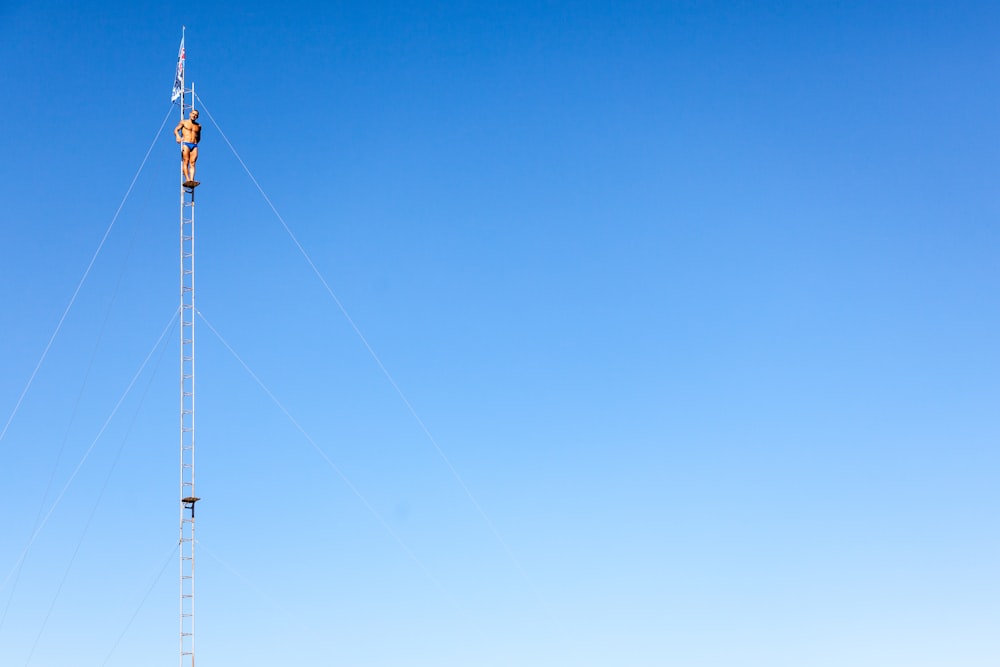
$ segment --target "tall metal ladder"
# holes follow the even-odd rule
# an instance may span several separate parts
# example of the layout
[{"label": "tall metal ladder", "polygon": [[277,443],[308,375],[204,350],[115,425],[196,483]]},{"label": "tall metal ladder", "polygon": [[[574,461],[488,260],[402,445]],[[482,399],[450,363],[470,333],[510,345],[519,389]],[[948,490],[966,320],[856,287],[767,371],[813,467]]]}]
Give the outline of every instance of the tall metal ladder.
[{"label": "tall metal ladder", "polygon": [[194,248],[195,188],[181,185],[180,251],[180,290],[181,294],[180,317],[180,496],[180,659],[181,667],[195,667],[195,504],[200,499],[195,496],[195,261]]}]

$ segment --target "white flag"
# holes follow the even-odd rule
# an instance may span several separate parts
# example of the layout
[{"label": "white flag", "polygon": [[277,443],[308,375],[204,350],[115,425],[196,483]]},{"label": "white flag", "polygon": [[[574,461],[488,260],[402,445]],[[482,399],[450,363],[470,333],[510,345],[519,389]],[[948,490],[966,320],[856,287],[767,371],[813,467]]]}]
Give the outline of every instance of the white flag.
[{"label": "white flag", "polygon": [[180,98],[183,93],[183,83],[185,58],[184,37],[182,32],[182,39],[180,44],[176,71],[171,100],[173,102]]}]

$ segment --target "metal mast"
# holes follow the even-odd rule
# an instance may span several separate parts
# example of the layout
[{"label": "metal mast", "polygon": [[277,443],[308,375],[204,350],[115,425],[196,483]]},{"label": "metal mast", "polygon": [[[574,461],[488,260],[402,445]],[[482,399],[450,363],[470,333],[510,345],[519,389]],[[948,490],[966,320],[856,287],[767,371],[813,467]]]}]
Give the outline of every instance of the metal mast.
[{"label": "metal mast", "polygon": [[[182,173],[180,191],[180,454],[180,536],[179,541],[180,563],[180,667],[195,667],[195,505],[198,499],[195,494],[195,236],[195,188],[184,185],[188,177]],[[184,74],[184,48],[183,39],[178,67],[181,88],[180,103],[181,121],[194,106],[194,86],[185,89]]]}]

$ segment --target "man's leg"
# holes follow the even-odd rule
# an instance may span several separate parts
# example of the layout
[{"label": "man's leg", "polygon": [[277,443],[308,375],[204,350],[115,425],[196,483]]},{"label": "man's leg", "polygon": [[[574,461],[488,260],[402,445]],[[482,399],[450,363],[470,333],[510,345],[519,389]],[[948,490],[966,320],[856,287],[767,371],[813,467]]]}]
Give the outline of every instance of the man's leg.
[{"label": "man's leg", "polygon": [[198,148],[196,147],[189,151],[189,180],[194,182],[195,178],[195,167],[198,156]]},{"label": "man's leg", "polygon": [[182,158],[181,163],[182,179],[185,181],[190,180],[188,177],[188,166],[190,158],[190,151],[188,147],[182,145],[182,151],[181,156]]}]

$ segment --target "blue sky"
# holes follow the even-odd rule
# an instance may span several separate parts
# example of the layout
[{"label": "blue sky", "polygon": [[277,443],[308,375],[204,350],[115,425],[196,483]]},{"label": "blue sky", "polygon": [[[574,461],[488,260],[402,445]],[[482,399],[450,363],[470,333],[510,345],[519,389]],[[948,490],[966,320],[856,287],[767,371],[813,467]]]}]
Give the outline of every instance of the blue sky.
[{"label": "blue sky", "polygon": [[[7,46],[6,160],[0,166],[7,215],[0,406],[7,514],[0,546],[0,663],[14,665],[174,665],[177,655],[177,326],[155,345],[177,307],[177,157],[169,95],[181,27],[187,25],[188,74],[204,104],[197,216],[198,394],[198,654],[201,664],[660,666],[993,665],[1000,650],[997,409],[999,398],[996,158],[1000,13],[992,3],[456,3],[99,3],[41,2],[0,5]],[[415,419],[222,138],[225,134],[420,418]],[[18,400],[112,219],[114,225],[23,401]],[[115,214],[153,139],[154,146],[117,218]]]}]

